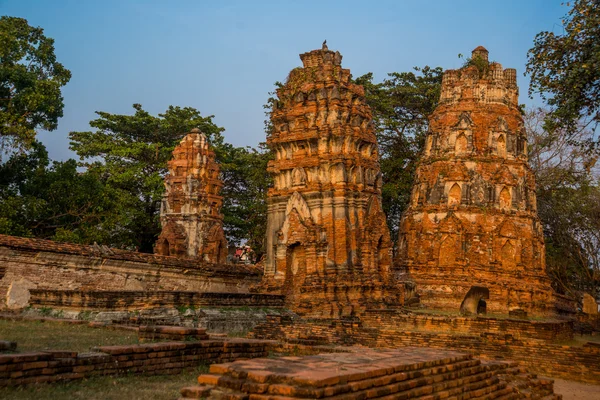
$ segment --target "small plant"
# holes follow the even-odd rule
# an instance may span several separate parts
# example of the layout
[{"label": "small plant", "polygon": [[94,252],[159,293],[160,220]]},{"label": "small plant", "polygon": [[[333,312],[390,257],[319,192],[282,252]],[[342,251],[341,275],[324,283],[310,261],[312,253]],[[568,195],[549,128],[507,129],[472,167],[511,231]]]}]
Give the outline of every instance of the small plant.
[{"label": "small plant", "polygon": [[491,63],[487,60],[479,56],[476,56],[472,58],[467,58],[464,63],[462,68],[465,68],[471,66],[475,66],[479,72],[479,77],[481,78],[485,77],[488,73],[489,71],[489,67]]},{"label": "small plant", "polygon": [[79,315],[79,319],[88,321],[91,320],[92,320],[92,312],[88,311],[81,311]]},{"label": "small plant", "polygon": [[194,311],[195,311],[195,309],[193,305],[180,305],[182,306],[178,306],[177,309],[180,314],[182,314],[186,313],[187,310]]},{"label": "small plant", "polygon": [[51,316],[53,312],[53,309],[49,307],[42,307],[37,311],[43,316]]}]

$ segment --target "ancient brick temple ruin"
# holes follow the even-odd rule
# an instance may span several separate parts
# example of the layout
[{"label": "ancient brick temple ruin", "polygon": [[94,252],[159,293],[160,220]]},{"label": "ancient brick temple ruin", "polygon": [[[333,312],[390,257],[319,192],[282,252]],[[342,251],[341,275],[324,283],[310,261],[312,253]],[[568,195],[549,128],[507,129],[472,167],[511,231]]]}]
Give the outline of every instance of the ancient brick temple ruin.
[{"label": "ancient brick temple ruin", "polygon": [[284,86],[279,88],[271,117],[273,130],[267,141],[275,156],[268,168],[274,179],[274,186],[268,193],[267,251],[264,272],[266,288],[284,293],[290,308],[303,315],[328,316],[353,315],[368,307],[381,307],[384,303],[399,304],[401,294],[397,287],[392,287],[390,275],[392,245],[381,203],[381,176],[371,111],[365,100],[364,89],[350,81],[350,71],[341,67],[342,55],[324,48],[299,55],[304,67],[292,69]]},{"label": "ancient brick temple ruin", "polygon": [[429,307],[459,310],[476,312],[487,304],[487,310],[503,313],[520,310],[536,315],[554,312],[554,295],[546,271],[543,232],[537,213],[534,176],[527,163],[527,139],[518,105],[518,91],[515,69],[503,69],[501,64],[488,61],[488,51],[480,46],[473,51],[471,62],[459,70],[448,70],[444,73],[439,105],[431,116],[425,151],[418,167],[410,205],[403,217],[400,228],[398,264],[406,269],[419,288],[422,303]]},{"label": "ancient brick temple ruin", "polygon": [[227,254],[227,244],[223,229],[223,216],[220,212],[224,199],[219,194],[223,184],[219,177],[219,166],[206,138],[196,127],[187,134],[173,152],[173,158],[168,162],[169,172],[165,180],[166,190],[162,201],[160,217],[162,230],[155,247],[155,254],[192,258],[198,258],[208,262],[225,263]]}]

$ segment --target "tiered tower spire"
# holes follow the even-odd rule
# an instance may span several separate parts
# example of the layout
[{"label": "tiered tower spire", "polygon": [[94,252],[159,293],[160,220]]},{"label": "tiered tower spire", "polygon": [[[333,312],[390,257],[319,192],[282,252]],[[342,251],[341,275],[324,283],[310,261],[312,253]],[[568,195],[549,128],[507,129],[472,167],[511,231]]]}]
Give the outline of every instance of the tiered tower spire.
[{"label": "tiered tower spire", "polygon": [[468,65],[458,70],[447,70],[444,74],[439,105],[430,117],[430,131],[427,137],[424,154],[418,167],[410,206],[401,220],[398,262],[416,282],[424,305],[458,310],[471,287],[489,288],[488,311],[509,312],[518,309],[537,314],[551,313],[554,309],[553,294],[546,271],[543,232],[537,213],[534,176],[527,163],[527,138],[518,104],[518,90],[515,69],[503,69],[499,63],[488,61],[488,51],[480,46],[474,50]]},{"label": "tiered tower spire", "polygon": [[220,212],[223,202],[223,197],[219,195],[223,184],[219,177],[219,166],[204,134],[197,127],[187,134],[173,152],[173,158],[168,162],[169,172],[165,180],[166,190],[162,200],[160,219],[163,228],[154,250],[158,254],[200,259],[208,262],[225,263],[227,254],[227,244],[223,230],[223,216]]},{"label": "tiered tower spire", "polygon": [[350,71],[341,67],[342,56],[339,52],[329,51],[324,43],[323,49],[308,52],[300,55],[304,67],[292,69],[284,86],[279,88],[271,117],[273,131],[266,141],[276,157],[268,166],[274,180],[274,186],[268,193],[267,253],[265,263],[265,282],[287,295],[289,306],[300,313],[318,316],[335,316],[356,313],[368,306],[383,304],[385,288],[389,281],[391,261],[391,241],[381,204],[381,175],[378,160],[378,152],[370,109],[365,100],[363,87],[350,82]]}]

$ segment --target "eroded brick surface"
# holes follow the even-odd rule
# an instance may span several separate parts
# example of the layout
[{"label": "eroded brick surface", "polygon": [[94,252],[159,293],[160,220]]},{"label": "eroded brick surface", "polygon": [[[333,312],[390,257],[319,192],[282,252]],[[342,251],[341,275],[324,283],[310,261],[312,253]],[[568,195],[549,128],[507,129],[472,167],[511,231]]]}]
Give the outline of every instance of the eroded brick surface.
[{"label": "eroded brick surface", "polygon": [[285,85],[277,91],[277,98],[272,114],[273,132],[266,141],[276,156],[268,168],[274,179],[274,187],[268,192],[267,250],[264,287],[284,293],[290,307],[301,314],[327,317],[356,313],[367,307],[379,307],[386,302],[398,304],[401,295],[390,285],[391,241],[381,204],[381,176],[370,108],[366,105],[363,88],[350,82],[350,71],[341,67],[342,55],[324,48],[299,55],[304,65],[291,71]]},{"label": "eroded brick surface", "polygon": [[55,351],[0,355],[0,387],[75,380],[101,375],[138,374],[154,375],[159,374],[180,374],[185,368],[196,367],[201,363],[220,363],[243,359],[267,356],[271,342],[242,339],[232,339],[230,340],[209,340],[153,343],[136,345],[106,346],[93,348],[91,353],[81,353],[65,351]]},{"label": "eroded brick surface", "polygon": [[[511,368],[512,377],[520,373],[513,364],[498,362],[482,363],[470,356],[452,351],[410,348],[398,350],[379,350],[355,348],[348,353],[323,354],[301,357],[284,357],[277,359],[259,359],[212,365],[210,373],[198,376],[199,387],[182,389],[183,398],[199,398],[204,395],[209,399],[252,399],[257,400],[312,399],[321,398],[344,399],[396,398],[401,399],[462,398],[494,398],[513,399],[548,396],[554,399],[551,379],[543,382],[544,387],[532,396],[521,395],[509,382],[515,379],[504,379]],[[523,388],[540,386],[523,375]]]},{"label": "eroded brick surface", "polygon": [[134,311],[142,309],[176,308],[181,306],[196,307],[260,307],[279,308],[283,306],[283,296],[270,294],[248,293],[208,292],[186,291],[161,291],[157,290],[137,291],[115,291],[31,289],[30,306],[76,310],[87,310]]},{"label": "eroded brick surface", "polygon": [[220,211],[224,200],[219,194],[223,184],[219,177],[219,166],[215,160],[215,153],[210,149],[206,137],[196,128],[187,134],[173,152],[173,158],[169,162],[169,172],[165,180],[166,191],[163,197],[160,216],[162,231],[154,249],[157,254],[201,259],[205,261],[219,263],[225,262],[227,254],[227,244],[223,229],[223,216]]},{"label": "eroded brick surface", "polygon": [[500,359],[516,361],[535,372],[549,376],[596,384],[600,383],[600,344],[591,342],[581,346],[560,344],[570,337],[569,323],[562,322],[540,321],[497,320],[493,318],[479,318],[411,317],[402,316],[392,311],[386,312],[379,311],[358,319],[343,321],[293,320],[284,316],[268,316],[267,322],[254,328],[252,337],[264,339],[276,339],[305,348],[336,344],[388,348],[413,347],[450,349],[490,359]]},{"label": "eroded brick surface", "polygon": [[[159,301],[166,300],[167,304],[171,304],[176,293],[162,300],[157,291],[217,292],[232,293],[248,292],[248,287],[256,284],[261,280],[262,272],[253,265],[238,264],[234,265],[209,263],[193,259],[157,255],[135,252],[95,245],[83,245],[53,242],[49,240],[14,237],[0,234],[0,264],[5,268],[5,274],[0,279],[0,309],[6,307],[14,283],[30,282],[29,287],[42,290],[79,291],[123,291],[117,296],[127,302],[137,295],[132,292],[147,291],[147,295],[141,297],[134,301],[147,299],[154,302],[153,297]],[[95,302],[93,292],[82,303]],[[67,297],[61,296],[62,300],[52,295],[53,299],[70,301]]]},{"label": "eroded brick surface", "polygon": [[417,284],[422,303],[429,307],[458,310],[464,297],[473,285],[489,288],[488,311],[506,313],[515,309],[521,309],[534,315],[554,313],[557,300],[546,272],[543,232],[537,213],[534,176],[527,163],[527,142],[521,114],[518,107],[518,90],[515,69],[505,69],[497,62],[487,63],[487,50],[481,47],[473,51],[473,59],[479,58],[482,68],[471,66],[444,72],[439,106],[430,117],[430,131],[426,140],[425,151],[417,171],[410,206],[403,217],[400,227],[398,263]]}]

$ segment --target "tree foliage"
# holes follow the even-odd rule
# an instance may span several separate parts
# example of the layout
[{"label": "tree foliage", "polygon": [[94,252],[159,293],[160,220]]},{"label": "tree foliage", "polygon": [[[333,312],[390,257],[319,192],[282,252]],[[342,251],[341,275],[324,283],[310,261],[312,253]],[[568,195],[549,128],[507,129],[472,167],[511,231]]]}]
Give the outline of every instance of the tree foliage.
[{"label": "tree foliage", "polygon": [[29,236],[77,243],[106,242],[111,243],[106,226],[114,204],[114,199],[98,177],[91,173],[78,173],[76,160],[50,163],[46,149],[41,143],[34,141],[29,151],[15,154],[5,163],[0,165],[0,233],[21,236]]},{"label": "tree foliage", "polygon": [[551,108],[546,122],[548,130],[561,129],[572,135],[581,126],[580,121],[584,121],[583,126],[595,129],[600,121],[600,7],[597,0],[576,0],[563,20],[564,33],[560,34],[544,31],[535,36],[534,47],[528,51],[527,72],[531,74],[530,93],[539,92]]},{"label": "tree foliage", "polygon": [[90,126],[97,129],[92,131],[70,133],[71,147],[84,161],[82,165],[102,179],[114,192],[118,199],[118,207],[114,210],[118,217],[118,221],[113,228],[114,240],[122,246],[138,249],[143,252],[152,252],[154,243],[160,231],[159,216],[161,197],[164,191],[163,179],[167,171],[167,162],[172,156],[173,149],[186,133],[197,127],[205,134],[212,145],[219,148],[223,143],[222,129],[212,122],[212,116],[202,117],[196,109],[170,106],[164,113],[157,116],[151,115],[138,104],[134,104],[135,113],[131,115],[118,115],[105,112],[96,112],[100,117],[90,122]]},{"label": "tree foliage", "polygon": [[355,82],[364,86],[368,103],[372,110],[380,152],[380,160],[383,179],[382,195],[384,209],[394,238],[397,233],[400,217],[408,205],[413,184],[416,166],[424,146],[425,138],[429,127],[428,118],[435,108],[439,100],[443,70],[439,67],[433,68],[426,66],[422,68],[415,67],[414,71],[389,73],[387,79],[380,83],[373,83],[373,75],[369,73],[357,78]]},{"label": "tree foliage", "polygon": [[39,128],[51,131],[57,128],[58,120],[63,114],[63,99],[60,89],[70,81],[71,73],[56,60],[54,49],[54,40],[43,35],[43,29],[31,27],[25,19],[13,17],[4,16],[0,18],[0,147],[5,151],[17,148],[25,149],[34,141],[36,130]]},{"label": "tree foliage", "polygon": [[[544,122],[549,112],[540,108],[527,110],[524,117],[529,143],[529,162],[536,177],[538,212],[543,225],[546,243],[547,267],[557,291],[579,298],[582,292],[587,292],[594,296],[600,294],[600,172],[597,163],[599,153],[591,151],[586,147],[575,143],[587,143],[593,135],[590,130],[580,129],[573,135],[562,129],[546,130]],[[565,140],[569,136],[574,140]]]},{"label": "tree foliage", "polygon": [[239,244],[243,241],[252,248],[258,260],[266,250],[264,240],[266,233],[267,210],[266,199],[268,189],[271,184],[271,178],[267,172],[267,163],[271,158],[271,154],[262,143],[258,149],[237,147],[227,144],[218,151],[224,185],[222,193],[224,200],[223,208],[225,233],[230,243]]},{"label": "tree foliage", "polygon": [[221,194],[224,198],[223,212],[226,237],[232,243],[246,242],[257,254],[261,255],[266,227],[266,191],[270,180],[265,170],[270,154],[263,149],[256,150],[251,148],[237,147],[225,142],[223,135],[224,129],[212,123],[212,116],[202,117],[197,109],[187,107],[183,108],[170,106],[164,113],[153,117],[138,104],[134,104],[135,115],[117,115],[98,111],[99,118],[89,123],[96,131],[70,132],[71,147],[85,161],[82,165],[90,172],[100,177],[117,199],[113,208],[110,243],[119,247],[135,248],[150,253],[161,229],[159,219],[161,199],[164,192],[164,178],[167,172],[167,162],[172,158],[172,152],[184,135],[194,128],[198,128],[206,135],[220,165],[224,187]]}]

